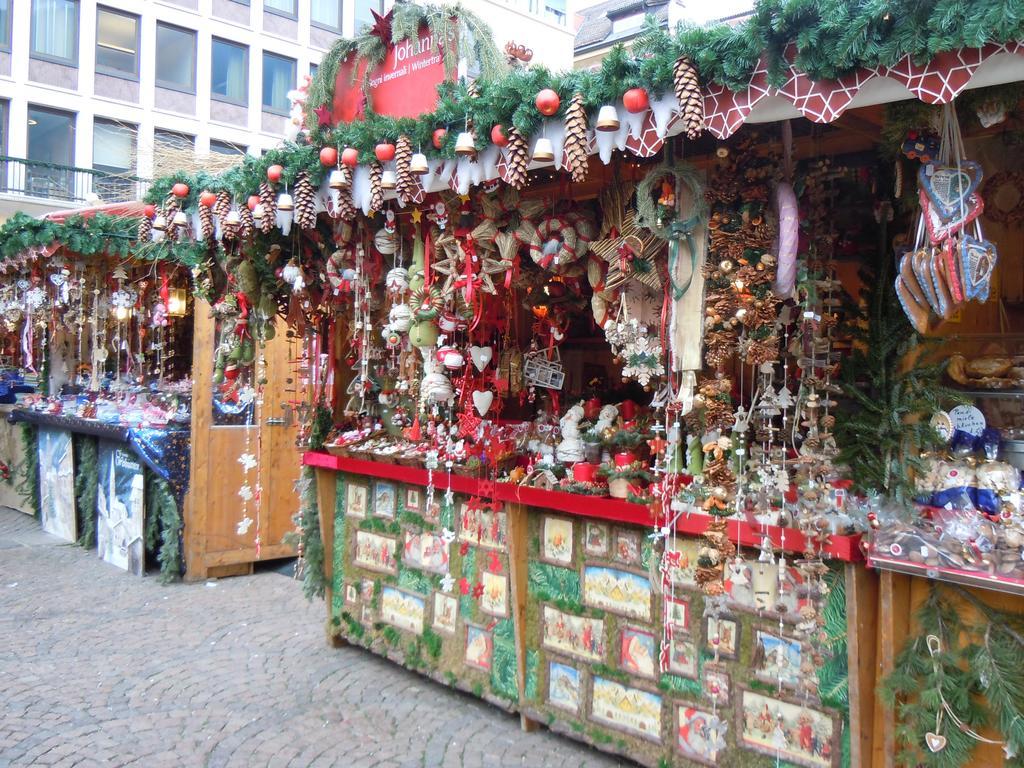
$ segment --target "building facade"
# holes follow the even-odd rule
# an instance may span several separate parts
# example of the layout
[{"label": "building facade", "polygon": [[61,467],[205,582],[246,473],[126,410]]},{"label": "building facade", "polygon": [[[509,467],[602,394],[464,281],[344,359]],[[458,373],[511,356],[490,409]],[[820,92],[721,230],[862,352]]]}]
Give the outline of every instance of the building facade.
[{"label": "building facade", "polygon": [[[91,201],[115,202],[139,198],[147,178],[168,169],[167,162],[186,156],[257,154],[281,142],[289,112],[288,92],[315,70],[322,56],[339,36],[351,36],[391,5],[390,0],[19,0],[0,0],[0,220],[19,209],[34,215]],[[555,67],[572,66],[572,35],[563,0],[470,0],[466,3],[492,24],[500,44],[510,39],[536,49],[536,60]]]}]

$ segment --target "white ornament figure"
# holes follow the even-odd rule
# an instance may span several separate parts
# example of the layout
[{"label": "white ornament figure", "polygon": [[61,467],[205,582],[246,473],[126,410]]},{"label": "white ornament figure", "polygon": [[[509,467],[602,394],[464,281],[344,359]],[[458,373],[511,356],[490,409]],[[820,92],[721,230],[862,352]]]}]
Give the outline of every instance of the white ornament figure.
[{"label": "white ornament figure", "polygon": [[609,404],[602,407],[599,412],[598,419],[592,430],[599,435],[606,429],[610,428],[615,422],[619,414],[617,406]]},{"label": "white ornament figure", "polygon": [[584,408],[578,404],[569,409],[560,421],[562,439],[557,448],[557,459],[568,464],[580,462],[584,459],[584,446],[581,439],[578,426],[584,415]]}]

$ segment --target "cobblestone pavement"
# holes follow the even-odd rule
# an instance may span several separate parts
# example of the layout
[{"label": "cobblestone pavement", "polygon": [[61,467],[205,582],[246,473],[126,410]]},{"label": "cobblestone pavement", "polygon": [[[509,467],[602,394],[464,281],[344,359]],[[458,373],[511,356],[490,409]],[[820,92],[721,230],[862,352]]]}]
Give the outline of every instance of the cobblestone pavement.
[{"label": "cobblestone pavement", "polygon": [[39,530],[35,519],[0,507],[0,768],[29,765],[80,766],[327,766],[401,768],[526,766],[599,767],[618,765],[608,757],[546,731],[524,734],[515,718],[354,648],[330,649],[324,640],[322,601],[306,602],[298,583],[273,571],[199,584],[162,586],[153,578],[132,578],[76,546],[60,544]]}]

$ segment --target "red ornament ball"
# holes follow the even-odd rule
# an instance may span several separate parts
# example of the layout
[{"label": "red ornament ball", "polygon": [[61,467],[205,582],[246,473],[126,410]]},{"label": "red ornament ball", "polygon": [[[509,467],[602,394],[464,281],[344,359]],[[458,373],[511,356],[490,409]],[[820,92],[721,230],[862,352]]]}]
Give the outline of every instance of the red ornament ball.
[{"label": "red ornament ball", "polygon": [[144,207],[144,215],[148,218],[153,218],[156,212],[156,204],[146,204]]},{"label": "red ornament ball", "polygon": [[375,154],[379,162],[386,163],[394,159],[396,151],[395,144],[384,142],[376,145],[375,150]]},{"label": "red ornament ball", "polygon": [[188,196],[190,189],[188,185],[184,183],[179,182],[179,183],[174,184],[171,191],[176,197],[180,198],[184,198]]},{"label": "red ornament ball", "polygon": [[335,147],[327,146],[322,148],[319,155],[321,164],[327,167],[330,167],[336,165],[338,160],[338,152]]},{"label": "red ornament ball", "polygon": [[552,116],[557,112],[560,106],[560,96],[552,89],[543,89],[536,96],[535,104],[539,112],[546,116]]},{"label": "red ornament ball", "polygon": [[268,179],[271,183],[277,183],[281,180],[284,170],[282,166],[278,164],[268,166],[266,174]]},{"label": "red ornament ball", "polygon": [[508,143],[508,137],[502,124],[497,124],[492,127],[490,135],[492,143],[497,146],[502,147],[506,146]]},{"label": "red ornament ball", "polygon": [[627,90],[623,97],[624,106],[628,112],[635,114],[642,112],[649,108],[649,99],[648,92],[643,88],[638,87]]},{"label": "red ornament ball", "polygon": [[217,195],[209,190],[205,190],[199,194],[199,203],[205,207],[212,207],[217,199]]},{"label": "red ornament ball", "polygon": [[349,167],[354,167],[358,164],[359,156],[358,150],[352,147],[348,147],[342,151],[342,163]]},{"label": "red ornament ball", "polygon": [[260,204],[260,199],[259,195],[254,195],[249,196],[247,200],[247,206],[250,211],[254,210],[256,206]]},{"label": "red ornament ball", "polygon": [[447,134],[447,129],[443,128],[439,128],[434,130],[432,137],[432,142],[434,147],[439,150],[442,148]]}]

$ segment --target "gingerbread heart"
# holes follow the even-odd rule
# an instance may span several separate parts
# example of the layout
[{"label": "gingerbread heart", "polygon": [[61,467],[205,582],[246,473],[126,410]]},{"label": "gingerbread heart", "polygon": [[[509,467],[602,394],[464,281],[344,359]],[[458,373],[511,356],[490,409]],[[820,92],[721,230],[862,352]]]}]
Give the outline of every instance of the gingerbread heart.
[{"label": "gingerbread heart", "polygon": [[962,161],[956,166],[937,166],[921,165],[918,176],[919,187],[927,195],[939,217],[947,223],[963,216],[968,207],[968,202],[979,186],[983,177],[983,170],[978,162]]},{"label": "gingerbread heart", "polygon": [[941,314],[939,310],[939,300],[934,287],[932,277],[930,273],[930,260],[928,251],[922,249],[912,253],[912,264],[915,276],[919,285],[923,291],[928,305],[937,314]]},{"label": "gingerbread heart", "polygon": [[951,295],[955,304],[962,304],[965,300],[962,273],[962,269],[953,239],[947,239],[942,248],[941,257],[945,267],[944,272]]},{"label": "gingerbread heart", "polygon": [[959,246],[960,261],[964,280],[964,292],[967,300],[987,301],[990,291],[990,285],[993,272],[998,260],[996,248],[992,243],[986,240],[979,240],[970,236],[964,236],[961,240]]},{"label": "gingerbread heart", "polygon": [[924,292],[917,279],[913,265],[914,257],[914,252],[908,252],[902,258],[900,264],[900,278],[906,289],[913,297],[915,302],[926,309],[928,308],[928,302]]},{"label": "gingerbread heart", "polygon": [[933,753],[937,753],[946,747],[947,740],[945,736],[931,732],[927,732],[925,735],[925,742],[928,747]]},{"label": "gingerbread heart", "polygon": [[967,201],[966,208],[953,219],[945,220],[939,215],[925,191],[919,190],[919,199],[927,231],[931,244],[938,245],[951,236],[959,232],[968,224],[974,221],[984,211],[984,204],[982,198],[976,194],[971,196]]},{"label": "gingerbread heart", "polygon": [[922,334],[927,333],[930,311],[926,304],[919,304],[913,294],[907,287],[901,276],[896,279],[895,287],[898,299],[904,311],[915,330]]},{"label": "gingerbread heart", "polygon": [[950,319],[955,309],[955,305],[948,284],[945,273],[945,265],[940,252],[933,251],[929,256],[929,270],[938,302],[937,313],[942,319]]}]

